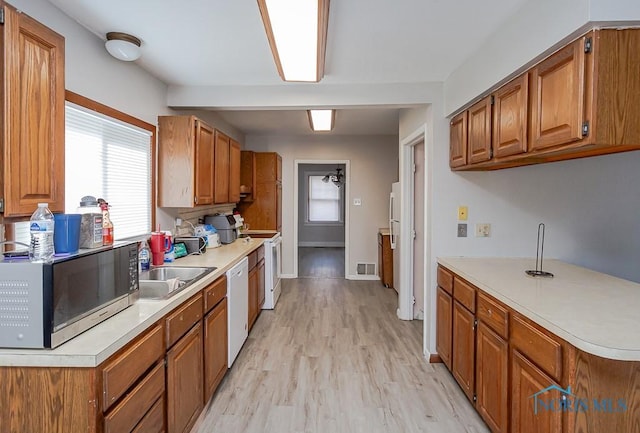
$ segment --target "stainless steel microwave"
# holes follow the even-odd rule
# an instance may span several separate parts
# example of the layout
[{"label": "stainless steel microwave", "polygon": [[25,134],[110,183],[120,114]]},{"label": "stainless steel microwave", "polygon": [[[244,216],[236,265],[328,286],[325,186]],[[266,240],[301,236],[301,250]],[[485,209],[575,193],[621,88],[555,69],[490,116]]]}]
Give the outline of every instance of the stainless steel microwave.
[{"label": "stainless steel microwave", "polygon": [[6,260],[0,264],[0,348],[54,348],[126,308],[134,301],[138,291],[138,270],[137,243],[118,243],[113,246],[87,250],[64,257],[55,257],[52,263],[32,263],[25,259]]}]

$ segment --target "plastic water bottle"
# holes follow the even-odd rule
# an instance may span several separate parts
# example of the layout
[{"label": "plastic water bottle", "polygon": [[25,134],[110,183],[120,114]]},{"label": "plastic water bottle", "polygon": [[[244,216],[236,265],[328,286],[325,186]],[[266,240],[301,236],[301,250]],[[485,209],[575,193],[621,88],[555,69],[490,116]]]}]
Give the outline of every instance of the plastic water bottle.
[{"label": "plastic water bottle", "polygon": [[38,203],[38,207],[31,217],[30,222],[30,239],[29,257],[32,262],[48,262],[52,261],[54,254],[54,216],[48,208],[48,203]]},{"label": "plastic water bottle", "polygon": [[150,260],[151,262],[150,254],[150,250],[147,244],[147,241],[143,239],[140,246],[138,257],[141,272],[142,271],[148,271],[150,268]]}]

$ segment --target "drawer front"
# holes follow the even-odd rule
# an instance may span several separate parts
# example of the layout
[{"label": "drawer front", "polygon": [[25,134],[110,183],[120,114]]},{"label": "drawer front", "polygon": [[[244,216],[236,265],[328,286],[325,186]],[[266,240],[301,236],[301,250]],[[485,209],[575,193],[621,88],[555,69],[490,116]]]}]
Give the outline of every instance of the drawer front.
[{"label": "drawer front", "polygon": [[171,346],[191,328],[196,323],[203,317],[203,296],[201,292],[186,302],[173,313],[167,317],[166,322],[167,348]]},{"label": "drawer front", "polygon": [[105,433],[111,433],[130,432],[141,420],[156,400],[164,394],[165,386],[165,374],[164,363],[161,362],[105,417]]},{"label": "drawer front", "polygon": [[163,433],[166,431],[164,414],[164,397],[160,397],[155,403],[131,433]]},{"label": "drawer front", "polygon": [[440,287],[449,294],[452,295],[453,293],[453,274],[446,269],[441,266],[438,266],[437,275],[437,282]]},{"label": "drawer front", "polygon": [[508,339],[508,310],[497,301],[478,291],[477,300],[477,317],[504,339]]},{"label": "drawer front", "polygon": [[259,262],[265,258],[265,249],[264,244],[257,249],[257,261]]},{"label": "drawer front", "polygon": [[453,284],[453,297],[470,311],[475,314],[476,306],[476,291],[475,287],[464,281],[457,278],[455,278]]},{"label": "drawer front", "polygon": [[249,270],[253,269],[256,265],[258,260],[257,259],[257,251],[254,250],[254,251],[249,254],[248,257],[248,268]]},{"label": "drawer front", "polygon": [[532,324],[527,323],[524,319],[513,313],[511,325],[511,341],[514,346],[544,371],[558,381],[561,381],[562,369],[562,347],[561,343],[545,333]]},{"label": "drawer front", "polygon": [[121,354],[111,361],[107,361],[106,365],[102,372],[103,378],[103,411],[105,411],[119,398],[139,379],[142,374],[150,368],[153,364],[164,356],[165,350],[163,334],[163,327],[157,324],[153,329],[149,331]]},{"label": "drawer front", "polygon": [[204,315],[209,311],[216,305],[226,296],[227,290],[227,280],[226,276],[223,276],[214,281],[211,285],[204,289]]}]

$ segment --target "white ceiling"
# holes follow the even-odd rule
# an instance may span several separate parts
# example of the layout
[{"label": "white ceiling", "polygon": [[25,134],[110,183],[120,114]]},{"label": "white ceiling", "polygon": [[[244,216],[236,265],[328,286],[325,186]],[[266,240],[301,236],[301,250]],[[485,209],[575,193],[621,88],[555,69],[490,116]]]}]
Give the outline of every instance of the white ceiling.
[{"label": "white ceiling", "polygon": [[[48,0],[102,39],[108,31],[127,32],[142,39],[143,56],[136,63],[167,84],[185,86],[286,86],[278,76],[260,17],[256,0],[112,0],[106,1],[84,0]],[[518,9],[526,0],[454,0],[332,0],[330,7],[325,76],[316,86],[339,84],[441,82],[475,50],[489,34]],[[285,110],[267,113],[259,111],[221,113],[226,120],[246,133],[309,133],[306,115]],[[397,133],[397,108],[369,110],[359,107],[336,117],[336,125],[345,133]]]}]

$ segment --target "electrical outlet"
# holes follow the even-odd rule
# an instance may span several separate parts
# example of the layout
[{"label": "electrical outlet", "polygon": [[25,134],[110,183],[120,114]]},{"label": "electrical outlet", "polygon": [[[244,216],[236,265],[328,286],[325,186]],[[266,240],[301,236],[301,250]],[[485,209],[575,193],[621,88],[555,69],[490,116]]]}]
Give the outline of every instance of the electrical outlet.
[{"label": "electrical outlet", "polygon": [[475,236],[478,237],[489,237],[490,235],[491,228],[491,224],[489,223],[479,223],[475,225]]},{"label": "electrical outlet", "polygon": [[353,201],[353,205],[356,206],[360,206],[362,205],[362,201],[361,198],[354,198]]},{"label": "electrical outlet", "polygon": [[460,223],[459,225],[458,223],[457,236],[458,237],[467,237],[467,224],[465,223]]},{"label": "electrical outlet", "polygon": [[466,221],[468,217],[468,207],[466,206],[459,206],[458,209],[458,220],[461,221]]}]

